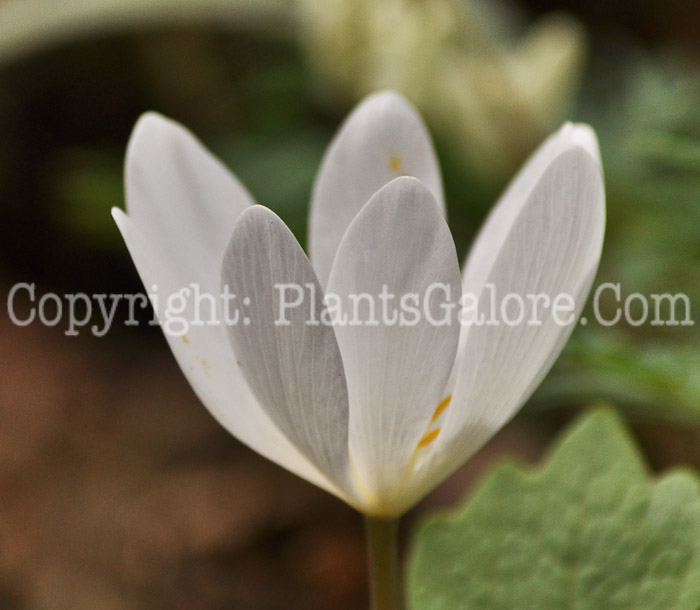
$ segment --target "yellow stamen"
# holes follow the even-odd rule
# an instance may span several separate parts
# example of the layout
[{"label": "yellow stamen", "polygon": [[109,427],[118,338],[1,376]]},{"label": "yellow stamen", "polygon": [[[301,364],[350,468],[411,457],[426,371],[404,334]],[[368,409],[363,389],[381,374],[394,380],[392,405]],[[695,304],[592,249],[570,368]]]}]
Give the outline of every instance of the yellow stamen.
[{"label": "yellow stamen", "polygon": [[389,167],[392,172],[398,172],[400,169],[402,165],[402,159],[399,157],[395,156],[391,156],[389,162]]},{"label": "yellow stamen", "polygon": [[436,408],[431,420],[431,424],[446,410],[450,403],[453,396],[450,394],[440,402]]},{"label": "yellow stamen", "polygon": [[422,437],[417,446],[418,449],[425,447],[431,443],[436,439],[440,432],[441,428],[437,428],[427,433]]}]

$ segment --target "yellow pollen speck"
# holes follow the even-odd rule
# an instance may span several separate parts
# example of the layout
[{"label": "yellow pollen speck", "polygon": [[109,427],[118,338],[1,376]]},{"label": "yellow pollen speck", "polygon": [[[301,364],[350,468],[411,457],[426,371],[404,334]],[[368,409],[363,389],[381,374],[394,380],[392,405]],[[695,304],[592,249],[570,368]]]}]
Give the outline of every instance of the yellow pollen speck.
[{"label": "yellow pollen speck", "polygon": [[401,169],[402,165],[402,160],[400,157],[392,155],[389,160],[389,169],[393,172],[397,172]]},{"label": "yellow pollen speck", "polygon": [[182,341],[186,344],[190,344],[190,342],[187,336],[183,334],[181,337]]},{"label": "yellow pollen speck", "polygon": [[453,396],[450,394],[438,404],[432,417],[431,422],[432,423],[446,410],[450,403]]},{"label": "yellow pollen speck", "polygon": [[417,448],[421,448],[425,447],[431,443],[436,439],[440,432],[441,428],[437,428],[425,434],[418,443]]},{"label": "yellow pollen speck", "polygon": [[203,373],[208,377],[210,376],[210,366],[207,360],[203,358],[197,358],[197,361],[200,366]]}]

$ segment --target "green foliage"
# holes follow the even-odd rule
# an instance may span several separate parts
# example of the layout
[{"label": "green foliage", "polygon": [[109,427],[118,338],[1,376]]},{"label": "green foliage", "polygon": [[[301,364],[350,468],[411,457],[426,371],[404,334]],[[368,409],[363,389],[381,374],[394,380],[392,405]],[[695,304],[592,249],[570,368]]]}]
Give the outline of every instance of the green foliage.
[{"label": "green foliage", "polygon": [[[648,55],[630,48],[614,61],[597,63],[592,67],[598,84],[582,96],[582,117],[595,127],[600,138],[606,180],[608,221],[602,263],[596,286],[608,281],[621,284],[621,301],[634,292],[644,295],[684,293],[689,298],[689,317],[695,325],[651,325],[650,320],[638,327],[622,321],[612,327],[601,327],[587,311],[588,325],[577,329],[557,364],[531,402],[536,408],[578,405],[600,400],[615,402],[632,418],[696,425],[700,424],[700,320],[697,305],[700,300],[700,283],[688,279],[697,277],[700,254],[700,126],[697,119],[697,100],[700,93],[700,70],[677,55]],[[621,305],[607,291],[600,302],[601,310],[608,320]],[[686,318],[683,304],[677,304],[676,317]],[[660,317],[669,321],[667,306]],[[597,101],[595,91],[604,92]]]},{"label": "green foliage", "polygon": [[[611,329],[586,329],[585,333],[577,333],[567,347],[565,355],[543,385],[535,393],[532,406],[542,409],[557,408],[563,404],[584,406],[603,397],[622,408],[631,419],[687,425],[697,427],[700,421],[700,352],[692,342],[681,344],[661,343],[622,337]],[[679,327],[678,333],[691,331],[686,327]]]},{"label": "green foliage", "polygon": [[122,172],[123,153],[94,148],[63,150],[54,175],[54,186],[57,200],[63,205],[54,211],[55,221],[68,234],[79,238],[92,247],[103,248],[122,247],[122,242],[109,212],[112,207],[123,205],[124,197]]},{"label": "green foliage", "polygon": [[620,88],[618,101],[607,111],[599,108],[590,110],[591,120],[599,131],[609,197],[609,224],[603,268],[607,275],[640,292],[685,290],[694,302],[700,297],[700,290],[686,281],[696,275],[700,244],[696,224],[700,216],[700,130],[697,119],[697,100],[700,93],[700,71],[687,65],[675,57],[651,58],[643,56],[627,65],[625,85]]},{"label": "green foliage", "polygon": [[598,411],[574,425],[540,470],[505,464],[492,473],[456,516],[432,518],[417,531],[410,565],[409,596],[412,610],[641,610],[697,610],[700,600],[700,483],[695,474],[675,472],[655,481],[649,478],[641,457],[619,419],[609,411]]},{"label": "green foliage", "polygon": [[225,142],[216,150],[223,160],[240,179],[257,202],[274,210],[288,225],[303,245],[313,182],[325,149],[333,135],[317,128],[296,129],[286,128],[267,133],[242,134],[237,138]]}]

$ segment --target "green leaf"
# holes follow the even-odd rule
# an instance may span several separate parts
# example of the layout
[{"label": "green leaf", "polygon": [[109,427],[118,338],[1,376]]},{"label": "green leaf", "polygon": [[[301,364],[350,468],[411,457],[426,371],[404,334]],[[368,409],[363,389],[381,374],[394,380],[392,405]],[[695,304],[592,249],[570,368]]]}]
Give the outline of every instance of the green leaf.
[{"label": "green leaf", "polygon": [[[700,353],[692,340],[684,344],[641,339],[636,341],[612,329],[600,330],[589,327],[573,336],[565,352],[546,381],[534,394],[530,409],[552,409],[567,405],[584,406],[593,402],[615,403],[631,420],[697,427],[700,423]],[[690,334],[692,328],[678,326],[676,331]]]},{"label": "green leaf", "polygon": [[408,596],[413,610],[697,610],[700,603],[700,482],[694,474],[678,471],[656,481],[650,480],[642,458],[618,417],[601,409],[574,425],[540,470],[514,465],[499,466],[456,516],[433,518],[418,529],[409,568]]},{"label": "green leaf", "polygon": [[60,204],[51,211],[57,224],[72,239],[79,239],[90,247],[104,249],[123,248],[123,244],[109,212],[114,205],[121,205],[124,200],[123,181],[123,151],[92,147],[60,150],[52,176],[55,199]]},{"label": "green leaf", "polygon": [[300,128],[285,128],[269,133],[251,132],[223,142],[217,149],[218,156],[232,169],[249,190],[257,202],[272,209],[284,220],[300,241],[304,243],[309,203],[314,179],[325,149],[332,135],[310,127]]}]

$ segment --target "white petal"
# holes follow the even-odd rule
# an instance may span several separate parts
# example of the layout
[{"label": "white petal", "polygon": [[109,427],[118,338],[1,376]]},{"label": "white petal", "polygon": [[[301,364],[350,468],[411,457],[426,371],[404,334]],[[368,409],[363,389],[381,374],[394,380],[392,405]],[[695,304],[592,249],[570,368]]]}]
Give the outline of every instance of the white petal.
[{"label": "white petal", "polygon": [[444,204],[440,171],[429,135],[416,110],[399,94],[388,91],[370,95],[357,107],[344,123],[327,151],[315,183],[311,205],[309,236],[310,257],[322,286],[326,284],[337,248],[349,224],[369,198],[386,183],[399,176],[415,176],[425,183],[444,211]]},{"label": "white petal", "polygon": [[[116,209],[113,213],[147,291],[157,290],[157,302],[152,303],[161,322],[171,321],[166,338],[180,367],[200,399],[216,419],[232,434],[259,453],[317,485],[338,495],[343,495],[302,456],[276,428],[258,404],[236,364],[236,359],[222,326],[190,326],[184,335],[167,311],[169,296],[195,283],[201,294],[219,295],[221,262],[226,244],[240,213],[254,202],[236,179],[182,126],[153,112],[142,116],[135,127],[128,146],[125,171],[128,217]],[[191,297],[180,317],[191,322],[196,317]],[[201,319],[209,317],[210,307],[205,301],[201,308]]]},{"label": "white petal", "polygon": [[[239,219],[225,253],[222,270],[223,284],[243,302],[245,319],[237,324],[228,326],[228,333],[246,379],[268,415],[299,450],[335,483],[346,489],[351,488],[348,453],[348,397],[341,356],[332,327],[318,322],[323,305],[323,294],[310,263],[291,232],[273,212],[261,206],[255,206],[246,211]],[[285,303],[297,303],[297,306],[283,307]]]},{"label": "white petal", "polygon": [[[457,303],[460,295],[459,270],[453,240],[439,208],[429,190],[417,178],[396,178],[376,193],[351,223],[340,245],[328,283],[327,300],[330,307],[334,293],[341,299],[343,312],[350,318],[335,328],[344,363],[350,401],[351,452],[358,477],[370,503],[382,503],[374,510],[391,511],[392,495],[396,493],[418,444],[427,430],[453,364],[459,333],[455,308],[446,316],[439,303]],[[401,311],[401,298],[416,294],[417,300],[406,304],[420,308],[417,316],[405,309],[404,318],[390,319]],[[359,306],[354,309],[352,295],[369,294],[375,303],[373,312],[365,297],[358,299]],[[434,324],[423,308],[425,303],[433,321],[447,320],[447,324]],[[386,315],[380,294],[394,294],[392,299],[385,297]]]},{"label": "white petal", "polygon": [[522,207],[526,204],[531,193],[550,164],[565,151],[580,145],[591,154],[600,166],[600,156],[595,132],[587,125],[566,123],[560,130],[548,138],[533,154],[509,185],[489,215],[474,242],[465,263],[463,277],[463,289],[464,293],[479,294],[493,263]]},{"label": "white petal", "polygon": [[[340,490],[329,482],[280,432],[263,411],[251,392],[236,363],[236,359],[222,326],[191,326],[185,330],[174,322],[179,318],[190,321],[194,319],[193,300],[189,298],[187,307],[177,315],[173,315],[174,307],[168,312],[168,297],[184,287],[188,287],[193,276],[183,273],[183,268],[173,263],[173,257],[145,227],[139,227],[119,209],[113,209],[113,215],[129,250],[144,284],[150,290],[156,284],[158,297],[153,304],[161,323],[166,324],[170,320],[169,332],[165,332],[166,339],[179,365],[198,397],[220,424],[241,441],[262,455],[315,484],[351,502]],[[220,266],[218,260],[200,260],[202,265]],[[209,310],[206,304],[201,309],[201,320],[207,319]]]},{"label": "white petal", "polygon": [[[575,147],[558,156],[548,167],[513,221],[502,247],[490,265],[486,281],[495,286],[497,312],[505,295],[511,293],[521,296],[525,304],[523,322],[512,326],[501,321],[498,325],[481,324],[466,328],[466,339],[458,357],[456,382],[452,403],[446,414],[442,431],[431,456],[415,484],[432,487],[483,445],[523,404],[554,362],[574,327],[591,286],[600,257],[605,223],[604,194],[601,170],[597,161],[583,147]],[[557,295],[568,294],[574,298],[573,323],[566,325],[558,324],[550,309],[545,309],[541,300],[537,306],[539,313],[533,315],[533,302],[526,295],[546,294],[553,300]],[[489,317],[491,295],[488,289],[480,291],[479,311]],[[511,320],[518,319],[514,309],[508,311]],[[531,319],[540,319],[541,325],[528,324]],[[560,314],[562,320],[569,316]]]},{"label": "white petal", "polygon": [[136,124],[128,146],[125,171],[127,212],[137,227],[146,227],[164,253],[171,257],[173,267],[179,267],[181,275],[189,281],[201,281],[207,290],[219,291],[219,264],[226,244],[240,213],[254,202],[245,189],[227,169],[200,144],[192,134],[180,125],[160,115],[151,112],[143,115]]}]

